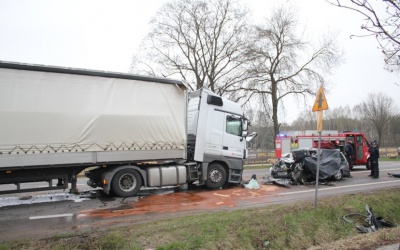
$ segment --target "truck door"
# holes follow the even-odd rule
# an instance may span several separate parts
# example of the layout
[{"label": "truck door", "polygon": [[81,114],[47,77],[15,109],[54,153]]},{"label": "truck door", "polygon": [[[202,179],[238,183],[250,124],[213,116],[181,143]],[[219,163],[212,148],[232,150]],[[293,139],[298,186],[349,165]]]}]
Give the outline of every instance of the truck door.
[{"label": "truck door", "polygon": [[355,149],[356,157],[357,162],[363,162],[364,153],[363,142],[363,136],[361,135],[356,135],[355,145]]},{"label": "truck door", "polygon": [[245,141],[242,136],[242,122],[241,117],[233,114],[225,113],[225,129],[222,146],[222,156],[237,158],[243,159]]},{"label": "truck door", "polygon": [[208,129],[207,138],[204,148],[205,146],[205,153],[209,155],[213,155],[215,157],[220,157],[221,155],[221,151],[223,143],[224,126],[225,120],[225,114],[222,112],[215,111],[210,114],[210,116],[207,121],[208,123]]}]

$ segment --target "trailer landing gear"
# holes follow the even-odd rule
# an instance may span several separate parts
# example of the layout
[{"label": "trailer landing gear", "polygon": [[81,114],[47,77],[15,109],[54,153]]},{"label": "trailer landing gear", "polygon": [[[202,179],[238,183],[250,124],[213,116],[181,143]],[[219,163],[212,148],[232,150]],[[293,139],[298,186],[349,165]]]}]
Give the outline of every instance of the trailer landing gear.
[{"label": "trailer landing gear", "polygon": [[79,192],[77,188],[77,179],[76,175],[73,175],[71,179],[71,186],[70,193],[74,194],[78,194]]}]

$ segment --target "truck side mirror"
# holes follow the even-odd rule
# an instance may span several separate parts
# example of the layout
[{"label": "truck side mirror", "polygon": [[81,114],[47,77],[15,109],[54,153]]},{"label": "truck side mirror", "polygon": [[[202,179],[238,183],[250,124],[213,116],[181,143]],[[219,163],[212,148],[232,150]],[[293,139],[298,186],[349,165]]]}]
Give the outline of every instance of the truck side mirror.
[{"label": "truck side mirror", "polygon": [[[246,119],[241,120],[244,121],[242,123],[243,129],[241,130],[246,131],[248,130],[249,123],[250,122]],[[247,135],[242,135],[245,136]]]},{"label": "truck side mirror", "polygon": [[249,142],[250,141],[258,135],[256,132],[252,132],[251,134],[246,136],[246,141]]}]

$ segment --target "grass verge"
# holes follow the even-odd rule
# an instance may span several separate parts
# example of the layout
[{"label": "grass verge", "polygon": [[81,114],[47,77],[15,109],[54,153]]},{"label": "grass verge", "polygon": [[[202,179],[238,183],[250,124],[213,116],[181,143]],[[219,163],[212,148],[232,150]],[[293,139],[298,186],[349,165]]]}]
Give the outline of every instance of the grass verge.
[{"label": "grass verge", "polygon": [[375,249],[379,246],[400,242],[400,227],[379,230],[373,233],[363,234],[357,233],[356,224],[344,222],[341,217],[350,213],[360,213],[366,215],[365,204],[370,205],[378,216],[397,225],[400,225],[400,188],[396,188],[353,195],[334,196],[320,199],[317,208],[313,207],[313,201],[306,201],[287,204],[273,205],[250,209],[223,211],[211,213],[204,213],[172,219],[168,219],[120,227],[112,227],[105,231],[95,231],[79,234],[73,234],[59,235],[49,238],[7,242],[0,243],[0,249],[98,249],[136,249],[140,250],[149,249],[167,250],[172,249],[303,249]]}]

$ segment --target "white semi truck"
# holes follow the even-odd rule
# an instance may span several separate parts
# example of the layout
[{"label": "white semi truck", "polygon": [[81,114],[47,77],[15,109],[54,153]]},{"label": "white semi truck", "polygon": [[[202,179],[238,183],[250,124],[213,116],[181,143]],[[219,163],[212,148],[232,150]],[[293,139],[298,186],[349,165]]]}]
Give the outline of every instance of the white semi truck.
[{"label": "white semi truck", "polygon": [[142,187],[157,187],[189,184],[197,181],[209,188],[219,188],[228,183],[240,183],[242,178],[243,162],[247,155],[246,142],[256,135],[247,135],[249,123],[239,104],[226,100],[206,89],[201,89],[191,92],[183,82],[173,80],[117,73],[6,62],[0,62],[0,184],[12,184],[10,189],[4,190],[0,193],[35,191],[40,188],[25,188],[26,183],[44,181],[48,182],[48,186],[39,189],[67,189],[70,182],[72,192],[77,192],[76,180],[78,174],[84,171],[90,187],[101,187],[105,193],[122,197],[135,196]]}]

